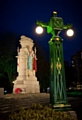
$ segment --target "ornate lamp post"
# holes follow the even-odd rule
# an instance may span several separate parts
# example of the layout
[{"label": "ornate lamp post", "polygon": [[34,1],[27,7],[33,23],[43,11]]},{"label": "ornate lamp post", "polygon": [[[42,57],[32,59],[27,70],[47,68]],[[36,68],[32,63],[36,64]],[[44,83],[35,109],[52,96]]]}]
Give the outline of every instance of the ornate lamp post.
[{"label": "ornate lamp post", "polygon": [[63,20],[61,17],[57,17],[57,12],[53,12],[53,16],[50,19],[48,23],[44,23],[41,21],[37,21],[36,24],[40,26],[48,28],[47,29],[47,33],[53,34],[52,35],[52,36],[50,40],[49,39],[50,55],[50,71],[51,69],[50,76],[50,102],[53,106],[55,108],[65,107],[69,107],[70,106],[67,101],[66,88],[65,74],[64,65],[63,49],[62,45],[63,41],[61,37],[59,35],[60,32],[65,29],[69,29],[73,26],[69,24],[68,25],[64,25]]}]

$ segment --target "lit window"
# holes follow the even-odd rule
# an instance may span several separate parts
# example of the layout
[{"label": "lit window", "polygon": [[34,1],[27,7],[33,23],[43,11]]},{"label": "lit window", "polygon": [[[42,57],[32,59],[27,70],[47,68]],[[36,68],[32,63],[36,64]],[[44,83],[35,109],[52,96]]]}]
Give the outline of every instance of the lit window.
[{"label": "lit window", "polygon": [[73,63],[74,63],[74,61],[70,61]]}]

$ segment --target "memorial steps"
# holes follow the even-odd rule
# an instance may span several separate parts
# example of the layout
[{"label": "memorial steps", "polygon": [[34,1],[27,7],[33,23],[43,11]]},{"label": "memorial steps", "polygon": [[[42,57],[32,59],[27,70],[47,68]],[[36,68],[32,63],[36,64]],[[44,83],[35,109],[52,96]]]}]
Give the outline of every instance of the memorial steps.
[{"label": "memorial steps", "polygon": [[26,108],[31,107],[32,104],[34,103],[38,104],[47,105],[49,104],[49,94],[47,93],[43,93],[39,94],[26,94],[20,95],[22,94],[15,94],[17,95],[13,94],[9,95],[4,95],[4,97],[2,98],[0,98],[0,114],[4,113],[11,112],[18,110],[22,107]]},{"label": "memorial steps", "polygon": [[[33,103],[45,105],[48,105],[50,100],[50,95],[47,93],[38,93],[36,94],[21,94],[23,95],[19,94],[8,94],[3,96],[5,97],[1,98],[0,99],[0,114],[4,113],[11,112],[18,110],[22,107],[27,108],[31,107],[31,106]],[[69,99],[68,97],[68,100],[71,105],[71,106],[75,107],[77,105],[78,107],[79,101],[78,103],[78,98],[74,98],[70,97]],[[82,100],[79,100],[81,104]]]},{"label": "memorial steps", "polygon": [[[33,103],[45,105],[49,105],[50,97],[51,96],[47,93],[39,93],[35,94],[21,94],[23,95],[19,94],[8,94],[3,96],[5,97],[1,98],[0,99],[0,120],[5,120],[5,119],[7,120],[9,114],[14,111],[18,111],[21,107],[24,107],[26,109],[30,107],[31,107],[31,106]],[[75,98],[72,97],[68,98],[68,101],[71,105],[72,110],[76,111],[78,117],[82,118],[81,116],[82,116],[81,114],[82,106],[82,98]],[[72,111],[71,113],[74,117],[73,113],[74,115],[74,111],[72,114]],[[79,107],[80,105],[81,107]]]}]

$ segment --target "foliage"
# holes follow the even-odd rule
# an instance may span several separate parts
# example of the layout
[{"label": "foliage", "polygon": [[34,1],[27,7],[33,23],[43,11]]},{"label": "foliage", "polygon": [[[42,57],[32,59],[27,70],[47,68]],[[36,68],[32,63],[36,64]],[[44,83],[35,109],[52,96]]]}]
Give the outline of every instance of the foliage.
[{"label": "foliage", "polygon": [[[3,34],[1,39],[0,42],[0,71],[2,71],[2,73],[7,73],[9,81],[10,81],[11,84],[12,82],[15,77],[14,77],[16,73],[16,57],[15,59],[16,53],[16,39],[14,34],[12,33],[8,33],[4,35]],[[0,74],[1,77],[4,77],[2,75],[4,74]]]},{"label": "foliage", "polygon": [[36,44],[37,52],[37,59],[38,57],[37,62],[37,74],[36,74],[38,79],[40,83],[40,88],[42,93],[43,91],[44,88],[46,92],[46,88],[49,87],[50,83],[50,64],[46,57],[46,54],[43,48],[40,46]]},{"label": "foliage", "polygon": [[66,82],[66,87],[69,88],[72,84],[72,82],[75,82],[76,84],[77,80],[77,72],[75,68],[68,66],[66,66],[65,69]]},{"label": "foliage", "polygon": [[29,108],[26,110],[23,108],[20,109],[19,112],[15,112],[13,113],[9,116],[9,120],[77,120],[74,118],[72,118],[72,116],[65,114],[67,113],[61,112],[57,112],[53,110],[50,106],[48,107],[49,106],[44,106],[40,104],[36,105],[37,104],[33,104],[31,108]]}]

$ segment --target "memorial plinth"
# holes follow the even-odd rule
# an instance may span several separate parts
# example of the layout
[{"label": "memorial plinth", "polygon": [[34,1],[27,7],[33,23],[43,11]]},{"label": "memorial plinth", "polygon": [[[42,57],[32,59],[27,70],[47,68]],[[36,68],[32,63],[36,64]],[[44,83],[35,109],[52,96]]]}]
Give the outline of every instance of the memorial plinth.
[{"label": "memorial plinth", "polygon": [[13,93],[16,93],[17,88],[19,90],[18,93],[38,93],[40,92],[39,81],[37,81],[37,79],[36,74],[35,76],[36,71],[33,67],[34,62],[33,64],[33,62],[35,58],[35,51],[33,51],[33,46],[34,44],[32,39],[25,36],[21,36],[20,42],[21,48],[17,50],[18,54],[18,56],[16,56],[17,60],[17,69],[18,75],[15,81],[13,81],[14,84],[13,89]]}]

